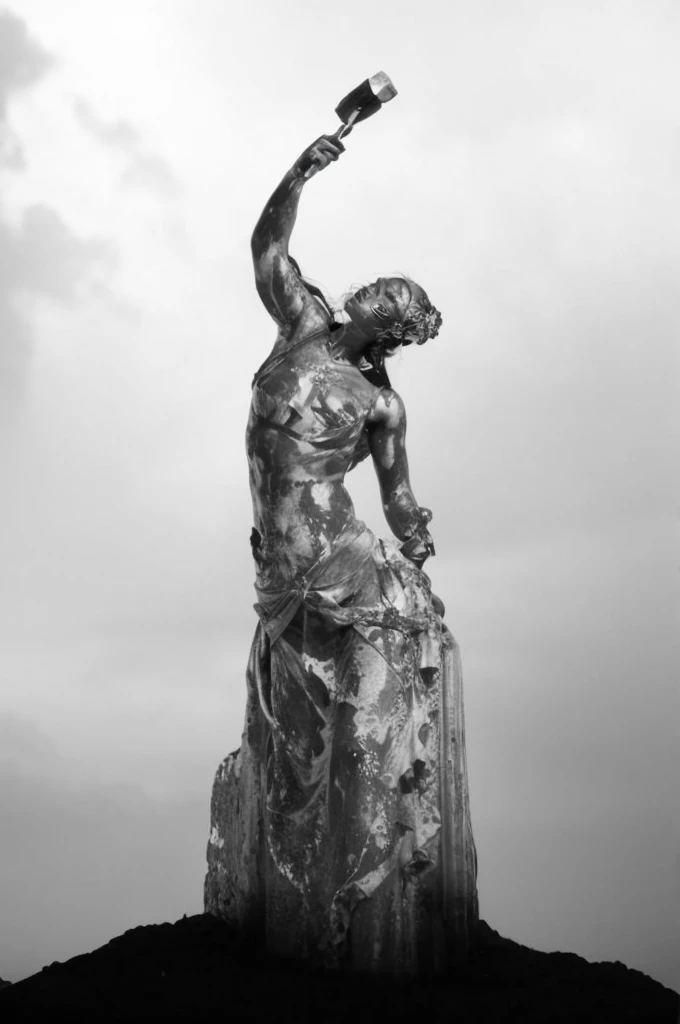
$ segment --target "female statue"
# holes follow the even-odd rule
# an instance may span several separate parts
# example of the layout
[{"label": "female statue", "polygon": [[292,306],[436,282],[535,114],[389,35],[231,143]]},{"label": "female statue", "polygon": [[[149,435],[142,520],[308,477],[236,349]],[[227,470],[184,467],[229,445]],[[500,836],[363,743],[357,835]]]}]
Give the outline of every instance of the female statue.
[{"label": "female statue", "polygon": [[[254,231],[252,245],[258,294],[279,328],[273,350],[256,374],[246,440],[255,523],[251,539],[256,571],[258,625],[248,666],[248,706],[241,750],[222,764],[215,785],[205,909],[264,931],[270,949],[319,962],[403,974],[442,970],[465,945],[477,918],[476,859],[469,818],[459,657],[422,565],[434,549],[428,526],[432,514],[417,504],[409,482],[403,402],[389,384],[383,360],[401,346],[420,345],[437,334],[442,318],[418,283],[404,277],[381,278],[351,295],[334,315],[321,292],[302,278],[288,247],[306,174],[336,161],[344,148],[335,137],[323,136],[307,148],[273,193]],[[356,516],[344,482],[348,471],[370,453],[376,472],[386,519],[399,544],[378,539]]]}]

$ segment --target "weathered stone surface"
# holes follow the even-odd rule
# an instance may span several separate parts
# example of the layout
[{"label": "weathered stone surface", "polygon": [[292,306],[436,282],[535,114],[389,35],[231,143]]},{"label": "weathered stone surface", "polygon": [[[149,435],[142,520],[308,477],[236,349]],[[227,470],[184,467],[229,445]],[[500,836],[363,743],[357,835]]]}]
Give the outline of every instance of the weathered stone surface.
[{"label": "weathered stone surface", "polygon": [[253,759],[254,751],[263,749],[267,728],[256,693],[250,692],[247,701],[244,730],[241,747],[226,757],[216,772],[211,798],[210,834],[207,849],[207,872],[204,885],[204,910],[239,930],[261,936],[265,928],[265,909],[263,876],[267,844],[264,830],[264,764]]},{"label": "weathered stone surface", "polygon": [[240,749],[226,757],[217,770],[213,787],[211,803],[211,828],[207,851],[208,870],[205,881],[205,911],[231,924],[246,927],[255,923],[259,916],[258,901],[256,895],[259,890],[258,866],[248,854],[264,840],[260,837],[261,824],[256,813],[259,808],[259,795],[254,789],[252,772],[243,780],[248,789],[240,785],[243,756]]}]

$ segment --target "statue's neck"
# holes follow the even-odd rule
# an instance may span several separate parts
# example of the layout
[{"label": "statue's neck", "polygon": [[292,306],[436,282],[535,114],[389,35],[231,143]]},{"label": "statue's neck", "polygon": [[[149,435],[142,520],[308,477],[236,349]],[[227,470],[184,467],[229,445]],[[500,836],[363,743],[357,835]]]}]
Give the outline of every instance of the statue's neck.
[{"label": "statue's neck", "polygon": [[365,334],[352,321],[344,310],[335,311],[335,324],[330,333],[329,344],[332,356],[337,361],[342,361],[358,365],[361,361],[366,349],[370,344],[372,339],[368,339]]}]

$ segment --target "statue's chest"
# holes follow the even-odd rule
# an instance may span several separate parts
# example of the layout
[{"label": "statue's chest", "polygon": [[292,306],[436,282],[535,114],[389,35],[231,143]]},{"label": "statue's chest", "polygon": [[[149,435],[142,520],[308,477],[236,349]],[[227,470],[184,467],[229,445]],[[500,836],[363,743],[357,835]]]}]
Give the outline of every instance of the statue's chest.
[{"label": "statue's chest", "polygon": [[252,413],[261,424],[283,428],[306,440],[313,441],[321,436],[360,434],[371,406],[374,390],[352,367],[322,365],[305,371],[294,379],[269,379],[253,389]]}]

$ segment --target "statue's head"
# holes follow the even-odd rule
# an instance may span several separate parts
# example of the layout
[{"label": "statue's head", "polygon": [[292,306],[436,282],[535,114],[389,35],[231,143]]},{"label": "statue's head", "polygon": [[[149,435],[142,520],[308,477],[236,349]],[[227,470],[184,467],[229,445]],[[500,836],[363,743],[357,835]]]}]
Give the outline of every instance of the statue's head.
[{"label": "statue's head", "polygon": [[345,302],[344,308],[350,319],[362,332],[371,343],[379,342],[387,355],[402,345],[421,344],[436,336],[442,321],[441,315],[432,304],[423,288],[407,277],[392,276],[382,278],[352,294]]},{"label": "statue's head", "polygon": [[366,341],[364,353],[371,368],[365,375],[371,382],[381,386],[390,386],[389,378],[385,369],[385,358],[395,353],[400,347],[415,343],[419,345],[436,336],[442,321],[441,315],[432,304],[423,288],[406,276],[392,276],[383,278],[353,293],[344,303],[344,311]]}]

